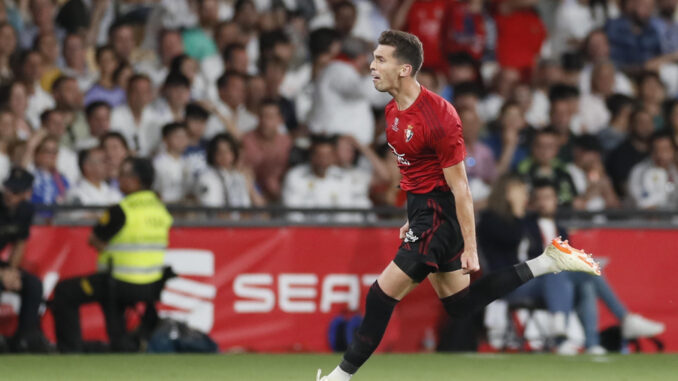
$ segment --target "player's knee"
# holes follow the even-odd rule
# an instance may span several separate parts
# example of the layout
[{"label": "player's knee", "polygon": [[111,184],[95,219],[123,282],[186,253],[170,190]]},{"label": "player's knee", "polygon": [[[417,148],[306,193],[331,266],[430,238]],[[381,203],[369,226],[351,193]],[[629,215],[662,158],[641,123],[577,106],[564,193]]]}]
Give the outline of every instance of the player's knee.
[{"label": "player's knee", "polygon": [[469,289],[465,287],[465,289],[457,293],[447,297],[440,299],[448,315],[454,319],[462,318],[468,316],[471,311],[470,310],[468,305],[468,297]]},{"label": "player's knee", "polygon": [[377,281],[375,281],[372,285],[369,290],[366,298],[368,303],[372,302],[376,302],[381,304],[383,303],[394,307],[398,302],[398,300],[388,295],[382,290]]}]

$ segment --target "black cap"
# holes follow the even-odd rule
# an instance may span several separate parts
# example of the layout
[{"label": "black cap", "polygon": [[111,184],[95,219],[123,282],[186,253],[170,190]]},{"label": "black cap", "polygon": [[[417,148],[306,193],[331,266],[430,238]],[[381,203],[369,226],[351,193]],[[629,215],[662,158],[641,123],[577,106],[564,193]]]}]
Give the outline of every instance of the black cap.
[{"label": "black cap", "polygon": [[14,193],[21,193],[28,190],[32,188],[34,177],[31,173],[24,169],[19,167],[15,167],[11,169],[9,177],[3,182],[4,188]]}]

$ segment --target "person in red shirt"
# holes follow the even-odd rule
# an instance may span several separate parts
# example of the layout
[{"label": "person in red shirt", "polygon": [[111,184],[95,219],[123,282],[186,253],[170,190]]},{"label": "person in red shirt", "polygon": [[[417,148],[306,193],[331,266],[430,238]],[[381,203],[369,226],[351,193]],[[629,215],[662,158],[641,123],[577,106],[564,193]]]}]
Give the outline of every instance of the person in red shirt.
[{"label": "person in red shirt", "polygon": [[448,0],[404,0],[393,17],[392,28],[405,30],[421,39],[426,56],[426,67],[435,69],[438,72],[444,72],[447,67],[446,61],[442,54],[440,43],[443,15]]},{"label": "person in red shirt", "polygon": [[541,255],[528,261],[487,275],[470,286],[470,274],[479,270],[473,206],[464,164],[465,149],[460,119],[454,107],[441,97],[421,86],[416,80],[416,75],[422,66],[423,52],[421,41],[415,36],[405,32],[389,30],[381,34],[370,68],[376,90],[392,95],[393,99],[386,107],[386,128],[388,143],[396,156],[402,176],[400,187],[407,192],[408,220],[400,230],[401,245],[393,261],[389,263],[367,293],[365,316],[341,362],[329,375],[321,378],[321,369],[317,372],[316,381],[348,381],[376,349],[382,338],[396,304],[427,277],[447,312],[455,319],[473,314],[495,299],[504,295],[537,276],[568,270],[600,274],[598,266],[590,257],[559,240],[554,240]]}]

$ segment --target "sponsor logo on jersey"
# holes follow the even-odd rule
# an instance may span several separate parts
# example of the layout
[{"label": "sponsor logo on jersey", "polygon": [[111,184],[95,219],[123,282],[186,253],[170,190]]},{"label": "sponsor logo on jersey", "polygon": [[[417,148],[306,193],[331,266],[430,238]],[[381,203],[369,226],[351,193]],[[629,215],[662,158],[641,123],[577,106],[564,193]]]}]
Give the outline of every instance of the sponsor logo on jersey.
[{"label": "sponsor logo on jersey", "polygon": [[391,129],[396,132],[399,131],[398,125],[399,121],[399,119],[400,118],[396,117],[393,124],[392,123]]},{"label": "sponsor logo on jersey", "polygon": [[412,139],[414,134],[413,129],[414,128],[412,125],[408,125],[407,129],[405,131],[405,138],[406,142],[408,142]]},{"label": "sponsor logo on jersey", "polygon": [[399,154],[394,147],[389,142],[388,145],[396,156],[398,163],[402,165],[410,166],[412,164],[405,158],[405,154]]}]

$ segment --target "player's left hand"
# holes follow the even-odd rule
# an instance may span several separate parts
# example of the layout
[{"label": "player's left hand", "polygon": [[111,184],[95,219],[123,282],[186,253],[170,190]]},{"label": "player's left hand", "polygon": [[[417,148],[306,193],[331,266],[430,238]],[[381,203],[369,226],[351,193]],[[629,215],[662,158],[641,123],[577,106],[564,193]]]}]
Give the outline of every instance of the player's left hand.
[{"label": "player's left hand", "polygon": [[471,248],[465,248],[461,256],[461,266],[464,274],[470,274],[480,270],[478,257],[477,253],[477,249]]}]

